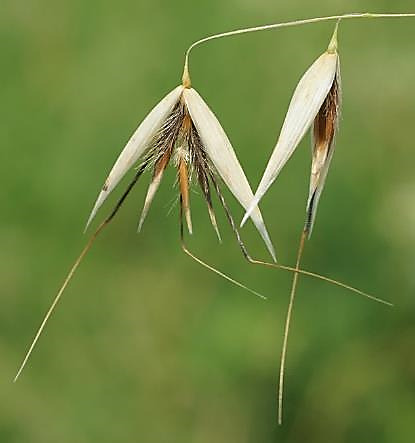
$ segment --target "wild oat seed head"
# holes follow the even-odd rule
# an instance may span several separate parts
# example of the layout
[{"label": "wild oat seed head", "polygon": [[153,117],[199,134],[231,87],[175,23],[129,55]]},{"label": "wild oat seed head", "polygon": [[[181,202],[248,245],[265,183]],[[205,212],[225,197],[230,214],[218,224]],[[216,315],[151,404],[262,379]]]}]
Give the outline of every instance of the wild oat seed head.
[{"label": "wild oat seed head", "polygon": [[[210,218],[217,232],[216,221],[211,204],[208,184],[212,177],[212,172],[217,174],[246,211],[253,198],[253,192],[226,134],[216,117],[196,90],[190,87],[190,78],[185,70],[184,80],[186,84],[177,87],[161,100],[139,126],[119,156],[111,170],[99,195],[88,221],[88,226],[110,193],[133,165],[142,158],[148,168],[153,168],[153,178],[148,190],[138,228],[140,230],[161,180],[165,169],[172,158],[178,173],[178,181],[187,224],[191,233],[192,229],[190,214],[190,198],[187,190],[194,170],[198,171],[198,181],[208,205]],[[252,209],[251,218],[263,239],[272,257],[276,260],[274,249],[259,209],[256,207]]]},{"label": "wild oat seed head", "polygon": [[336,76],[339,60],[336,41],[337,27],[335,33],[327,50],[313,63],[300,80],[293,94],[277,143],[269,160],[266,168],[252,202],[241,223],[242,226],[245,223],[251,212],[278,176],[282,169],[290,158],[306,133],[309,130],[331,89]]}]

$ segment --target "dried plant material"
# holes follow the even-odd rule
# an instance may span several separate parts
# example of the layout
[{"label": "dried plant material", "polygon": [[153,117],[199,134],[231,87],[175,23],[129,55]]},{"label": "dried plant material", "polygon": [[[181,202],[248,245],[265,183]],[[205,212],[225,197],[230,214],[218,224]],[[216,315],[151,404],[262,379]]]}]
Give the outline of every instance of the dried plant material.
[{"label": "dried plant material", "polygon": [[[208,207],[209,216],[216,233],[220,238],[210,194],[210,183],[215,182],[215,189],[219,189],[215,175],[222,178],[240,202],[246,206],[253,197],[252,191],[230,143],[225,133],[214,115],[200,96],[190,86],[190,80],[183,83],[172,91],[153,109],[139,126],[119,156],[105,182],[87,222],[88,226],[110,193],[133,165],[141,159],[141,164],[134,179],[109,217],[100,225],[75,262],[43,320],[15,377],[16,381],[26,364],[49,318],[76,270],[84,257],[101,231],[113,218],[130,191],[145,170],[152,170],[152,179],[145,200],[139,223],[140,230],[161,181],[163,174],[171,159],[177,169],[181,214],[184,212],[189,232],[192,233],[189,189],[193,172],[195,171]],[[202,261],[189,251],[184,242],[183,231],[181,227],[182,246],[184,251],[200,264],[231,282],[261,298],[265,297]],[[254,210],[252,217],[274,260],[275,253],[259,210]],[[230,165],[223,164],[229,160]],[[226,154],[221,156],[222,150]]]},{"label": "dried plant material", "polygon": [[[34,337],[14,380],[18,379],[27,362],[51,315],[78,267],[100,233],[109,224],[144,171],[152,170],[152,179],[145,200],[139,224],[140,230],[168,163],[172,160],[178,172],[180,211],[180,232],[183,251],[198,263],[232,283],[261,298],[265,297],[203,261],[190,252],[184,241],[183,226],[183,212],[190,232],[192,231],[191,223],[189,189],[192,173],[195,174],[207,204],[210,220],[220,240],[210,190],[212,185],[226,214],[244,255],[250,263],[268,266],[317,278],[339,286],[382,303],[387,303],[359,290],[332,279],[310,272],[288,266],[265,262],[251,258],[244,245],[220,189],[216,173],[224,181],[238,200],[246,207],[253,196],[246,178],[227,137],[216,118],[198,94],[191,88],[178,87],[165,97],[153,110],[139,127],[122,152],[113,167],[100,194],[89,219],[89,223],[106,198],[135,162],[142,158],[134,178],[109,216],[99,226],[71,268]],[[255,209],[252,218],[274,257],[274,251],[259,211]]]},{"label": "dried plant material", "polygon": [[[251,188],[233,149],[227,136],[215,116],[197,92],[193,89],[185,89],[184,94],[185,98],[190,114],[207,153],[216,170],[224,182],[243,207],[247,209],[251,202],[253,197]],[[257,228],[274,260],[276,261],[275,251],[262,218],[259,208],[255,207],[251,214],[251,218]]]},{"label": "dried plant material", "polygon": [[306,220],[304,229],[309,239],[313,229],[318,204],[327,176],[335,145],[335,138],[338,126],[341,102],[341,87],[339,61],[337,67],[336,74],[329,92],[314,121],[313,131],[312,159],[309,194],[306,211]]},{"label": "dried plant material", "polygon": [[160,184],[165,170],[167,166],[171,156],[171,149],[168,149],[162,156],[155,165],[152,180],[150,184],[146,195],[144,204],[138,227],[138,232],[141,231],[142,226],[152,202],[156,192]]},{"label": "dried plant material", "polygon": [[[145,153],[149,166],[154,168],[153,179],[148,191],[139,225],[140,230],[165,169],[173,156],[178,172],[178,180],[183,201],[189,232],[192,230],[188,189],[190,178],[188,170],[197,169],[199,182],[202,186],[202,192],[208,204],[209,215],[216,232],[218,232],[206,179],[211,174],[218,174],[244,208],[248,207],[253,198],[252,190],[227,136],[216,117],[198,93],[184,80],[186,86],[179,86],[171,92],[154,108],[137,129],[116,161],[98,197],[88,221],[88,226],[107,197],[127,172]],[[272,257],[276,260],[275,251],[258,208],[254,208],[251,217],[262,237]]]},{"label": "dried plant material", "polygon": [[163,123],[179,99],[183,90],[183,86],[178,86],[159,102],[147,116],[139,126],[129,140],[112,168],[107,178],[91,213],[86,226],[87,228],[95,216],[98,210],[111,192],[116,186],[126,173],[137,161],[143,154],[148,147],[155,134]]},{"label": "dried plant material", "polygon": [[[387,305],[391,304],[340,282],[299,268],[302,246],[295,268],[253,259],[247,252],[219,186],[219,176],[249,214],[265,242],[274,260],[275,254],[273,247],[248,182],[225,133],[213,113],[196,91],[192,89],[188,69],[188,60],[190,52],[195,46],[214,39],[238,34],[342,18],[373,17],[407,17],[415,14],[347,14],[342,16],[322,17],[245,29],[214,35],[196,42],[187,49],[182,84],[169,93],[148,115],[139,126],[117,159],[98,197],[87,223],[89,225],[108,196],[131,167],[141,160],[133,179],[109,216],[100,224],[71,268],[34,337],[14,380],[18,379],[30,356],[48,320],[79,265],[102,230],[112,221],[137,181],[146,170],[152,170],[152,179],[147,192],[138,228],[140,230],[162,179],[165,170],[172,159],[178,173],[180,212],[180,235],[183,251],[201,265],[240,287],[260,297],[264,297],[196,257],[187,247],[184,240],[183,217],[192,232],[189,191],[192,175],[196,176],[206,202],[210,220],[220,241],[220,236],[211,197],[211,186],[218,197],[245,257],[251,263],[294,272],[293,295],[299,274],[320,279]],[[324,183],[332,153],[332,138],[323,136],[322,125],[315,127],[316,140],[321,142],[322,149],[314,152],[316,166],[310,189],[308,211],[311,229],[315,214],[316,204]],[[292,122],[287,123],[285,147],[282,153],[282,159],[273,159],[273,169],[281,168],[288,159],[306,131],[310,115],[302,115],[302,126],[295,136],[296,130],[290,126]],[[273,170],[269,179],[274,180],[280,171]],[[329,69],[321,60],[321,74]],[[327,149],[326,157],[320,154]],[[328,54],[333,55],[333,51],[329,49]],[[267,182],[265,191],[271,185]],[[289,325],[289,314],[286,321]]]},{"label": "dried plant material", "polygon": [[270,158],[255,195],[254,199],[251,203],[248,210],[242,220],[241,226],[244,224],[260,200],[278,176],[282,169],[288,161],[302,139],[311,126],[328,95],[335,79],[338,68],[339,59],[337,51],[336,40],[336,31],[328,48],[311,66],[302,77],[297,86],[293,95],[276,145]]},{"label": "dried plant material", "polygon": [[[337,53],[337,24],[327,51],[317,60],[302,78],[291,103],[295,103],[294,109],[302,104],[309,109],[304,108],[298,129],[290,139],[291,143],[286,145],[285,155],[276,158],[276,164],[277,175],[290,156],[308,128],[313,124],[313,134],[312,161],[309,194],[307,205],[305,226],[301,235],[296,264],[296,268],[299,269],[304,249],[306,237],[310,237],[314,222],[318,203],[324,185],[334,148],[334,140],[337,128],[340,105],[340,76],[339,59]],[[283,413],[283,400],[285,365],[290,325],[293,307],[298,281],[298,273],[294,273],[284,331],[283,341],[280,364],[278,396],[278,423],[282,425]],[[291,109],[291,104],[286,119],[286,122]],[[319,84],[319,77],[321,77],[321,84]],[[314,122],[310,121],[311,116]]]}]

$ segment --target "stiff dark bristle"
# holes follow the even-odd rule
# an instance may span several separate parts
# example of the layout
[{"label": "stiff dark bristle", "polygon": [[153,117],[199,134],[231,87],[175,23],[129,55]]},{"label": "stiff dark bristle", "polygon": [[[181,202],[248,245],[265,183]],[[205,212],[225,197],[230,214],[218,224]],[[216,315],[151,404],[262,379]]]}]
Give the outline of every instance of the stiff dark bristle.
[{"label": "stiff dark bristle", "polygon": [[147,164],[147,169],[154,169],[166,152],[169,151],[173,152],[184,118],[184,105],[179,101],[170,114],[153,139],[148,150],[144,160]]}]

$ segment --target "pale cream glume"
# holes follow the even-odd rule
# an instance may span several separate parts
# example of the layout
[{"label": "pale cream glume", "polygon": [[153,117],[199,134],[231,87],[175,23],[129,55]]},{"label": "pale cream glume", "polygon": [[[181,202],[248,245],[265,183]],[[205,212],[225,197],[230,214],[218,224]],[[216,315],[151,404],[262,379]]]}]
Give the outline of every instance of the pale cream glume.
[{"label": "pale cream glume", "polygon": [[[200,264],[235,284],[263,298],[261,295],[204,262],[190,252],[184,241],[183,217],[191,234],[192,228],[190,209],[189,187],[194,173],[207,204],[210,219],[220,241],[220,236],[212,203],[211,192],[215,193],[229,221],[244,255],[250,263],[283,269],[294,273],[289,305],[287,312],[281,358],[278,393],[278,423],[282,424],[284,374],[289,328],[299,273],[327,281],[387,305],[391,304],[352,287],[323,276],[300,269],[300,262],[306,238],[310,237],[315,219],[318,202],[324,186],[333,153],[341,101],[340,64],[337,49],[337,29],[340,20],[360,18],[392,18],[415,17],[415,14],[379,14],[363,13],[313,18],[237,30],[209,36],[192,44],[186,52],[182,83],[165,96],[153,109],[138,127],[120,154],[108,176],[93,208],[87,223],[87,228],[107,197],[131,168],[141,161],[134,178],[111,213],[99,226],[74,264],[44,318],[13,381],[18,379],[50,316],[77,268],[99,233],[114,217],[143,172],[152,169],[153,175],[148,190],[139,224],[140,230],[169,162],[176,167],[179,192],[182,249]],[[336,28],[327,49],[309,68],[298,83],[292,98],[276,145],[257,189],[254,194],[225,132],[216,117],[196,90],[192,88],[189,72],[189,55],[196,46],[212,40],[242,34],[332,20],[337,20]],[[220,182],[226,186],[246,211],[240,226],[251,218],[272,257],[276,261],[275,251],[258,206],[260,200],[275,180],[311,126],[313,134],[312,159],[309,194],[306,210],[306,217],[302,234],[295,268],[254,259],[247,252],[220,188]]]}]

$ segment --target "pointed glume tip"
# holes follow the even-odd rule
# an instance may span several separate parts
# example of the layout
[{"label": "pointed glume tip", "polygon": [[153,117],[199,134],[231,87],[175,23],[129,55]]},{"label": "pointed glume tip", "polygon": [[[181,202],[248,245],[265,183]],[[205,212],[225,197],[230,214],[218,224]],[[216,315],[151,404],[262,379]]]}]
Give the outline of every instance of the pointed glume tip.
[{"label": "pointed glume tip", "polygon": [[257,198],[255,198],[244,215],[240,224],[240,227],[243,227],[246,222],[251,215],[253,211],[257,205],[259,201]]}]

